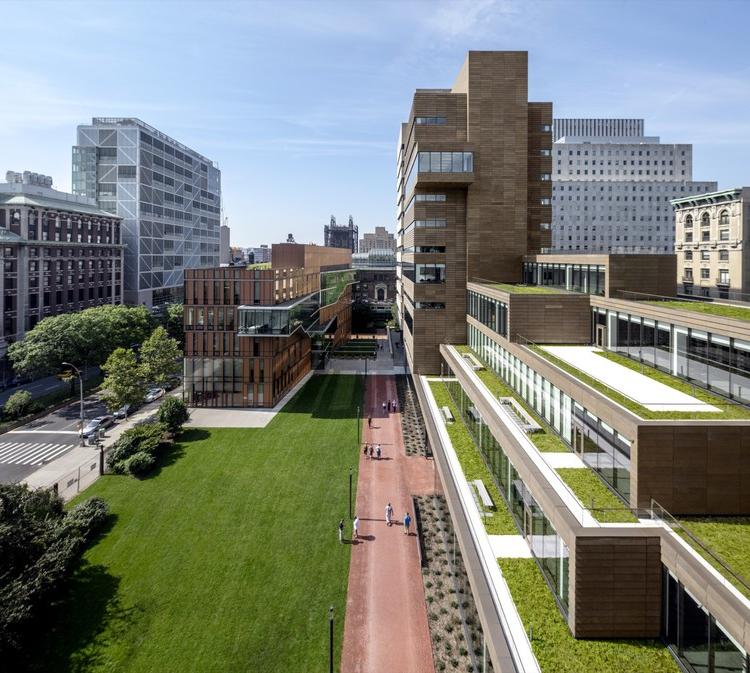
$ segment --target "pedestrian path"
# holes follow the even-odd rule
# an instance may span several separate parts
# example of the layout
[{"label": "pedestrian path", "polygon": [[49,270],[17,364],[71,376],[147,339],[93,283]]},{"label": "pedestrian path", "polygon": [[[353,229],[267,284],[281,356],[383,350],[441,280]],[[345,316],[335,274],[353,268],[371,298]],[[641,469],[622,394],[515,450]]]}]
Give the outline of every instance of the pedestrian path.
[{"label": "pedestrian path", "polygon": [[74,447],[70,444],[64,444],[44,442],[31,443],[25,442],[0,442],[0,463],[5,464],[28,465],[41,465],[57,457],[67,451]]},{"label": "pedestrian path", "polygon": [[[383,452],[381,460],[360,457],[355,514],[360,518],[359,539],[352,544],[341,670],[350,673],[434,673],[434,669],[416,535],[405,535],[402,523],[405,511],[413,517],[411,495],[434,493],[435,476],[433,462],[420,457],[405,456],[399,413],[382,412],[382,401],[397,399],[396,382],[393,376],[378,375],[367,378],[364,417],[372,416],[372,427],[364,423],[363,442],[381,444]],[[394,509],[394,525],[387,527],[385,520],[385,507],[389,501]]]}]

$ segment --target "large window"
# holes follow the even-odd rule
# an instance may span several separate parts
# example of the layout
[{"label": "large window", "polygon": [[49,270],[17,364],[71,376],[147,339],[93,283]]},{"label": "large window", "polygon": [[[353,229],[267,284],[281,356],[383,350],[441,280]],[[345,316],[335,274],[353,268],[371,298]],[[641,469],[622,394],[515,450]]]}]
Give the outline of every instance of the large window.
[{"label": "large window", "polygon": [[498,300],[483,295],[473,291],[468,291],[468,314],[472,317],[502,336],[507,336],[507,324],[508,308],[506,304]]},{"label": "large window", "polygon": [[671,651],[689,673],[746,673],[750,668],[750,662],[747,654],[742,648],[705,609],[669,571],[665,566],[663,569],[664,579],[662,586],[663,597],[662,620],[662,635]]},{"label": "large window", "polygon": [[562,263],[523,262],[523,279],[525,284],[547,286],[579,292],[603,296],[605,288],[605,271],[603,265],[594,265]]},{"label": "large window", "polygon": [[415,264],[415,283],[441,283],[445,282],[445,264]]},{"label": "large window", "polygon": [[419,172],[440,173],[460,173],[473,171],[473,152],[419,152],[417,160]]},{"label": "large window", "polygon": [[443,125],[447,124],[447,118],[435,116],[431,117],[415,117],[415,125]]}]

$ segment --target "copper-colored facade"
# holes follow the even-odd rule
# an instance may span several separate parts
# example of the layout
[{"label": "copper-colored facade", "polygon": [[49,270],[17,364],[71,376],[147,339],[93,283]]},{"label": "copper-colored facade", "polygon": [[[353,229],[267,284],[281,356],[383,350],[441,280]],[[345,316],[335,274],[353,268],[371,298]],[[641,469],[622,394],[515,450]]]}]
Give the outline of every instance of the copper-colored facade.
[{"label": "copper-colored facade", "polygon": [[527,52],[470,52],[451,89],[416,90],[408,123],[402,124],[398,160],[398,199],[399,311],[409,365],[414,372],[437,373],[440,365],[439,344],[461,342],[465,339],[463,323],[466,312],[466,281],[475,278],[512,282],[520,280],[522,256],[550,245],[551,191],[552,104],[528,102]]},{"label": "copper-colored facade", "polygon": [[297,329],[287,336],[247,336],[240,333],[240,312],[244,308],[279,307],[289,305],[321,291],[321,272],[350,267],[351,253],[346,250],[295,244],[273,245],[271,269],[254,269],[230,267],[185,270],[185,394],[190,405],[221,407],[273,407],[313,368],[316,352],[324,359],[326,350],[349,337],[351,329],[351,286],[346,286],[335,302],[321,307],[318,314],[320,324],[330,324],[330,332],[321,336],[318,345],[304,329]]}]

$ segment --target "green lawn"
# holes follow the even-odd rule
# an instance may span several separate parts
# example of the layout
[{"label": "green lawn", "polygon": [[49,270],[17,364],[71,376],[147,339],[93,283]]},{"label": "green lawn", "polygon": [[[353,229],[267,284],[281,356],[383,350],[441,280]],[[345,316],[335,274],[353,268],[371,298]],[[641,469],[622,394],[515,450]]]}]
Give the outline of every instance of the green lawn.
[{"label": "green lawn", "polygon": [[353,467],[356,487],[358,459],[356,409],[362,402],[362,378],[351,376],[316,376],[265,429],[189,429],[153,476],[141,481],[122,476],[104,476],[83,495],[105,497],[114,515],[114,525],[85,555],[84,564],[75,577],[69,602],[55,618],[55,632],[40,637],[41,671],[151,673],[224,673],[230,671],[328,671],[328,606],[335,606],[336,652],[340,653],[351,547],[337,543],[337,522],[348,517],[349,468]]},{"label": "green lawn", "polygon": [[585,507],[590,510],[597,520],[604,523],[637,523],[638,520],[619,498],[610,491],[592,469],[586,468],[557,468],[557,472]]},{"label": "green lawn", "polygon": [[[740,575],[746,583],[750,585],[750,517],[722,517],[694,518],[682,517],[679,522],[692,533],[699,538],[728,564],[734,572]],[[699,553],[715,567],[742,592],[750,598],[750,588],[738,581],[733,577],[712,557],[707,553],[688,536],[683,534],[683,538],[697,549]],[[680,533],[679,528],[676,532]]]},{"label": "green lawn", "polygon": [[[714,420],[743,419],[750,418],[750,409],[717,396],[698,387],[694,389],[692,385],[680,379],[645,365],[642,374],[692,396],[699,400],[718,407],[721,411],[715,412],[652,411],[632,399],[557,357],[537,345],[528,347],[536,353],[591,387],[597,390],[643,419],[687,420],[708,419]],[[624,356],[606,351],[599,354],[635,371],[641,372],[641,365]]]},{"label": "green lawn", "polygon": [[543,673],[679,673],[679,668],[665,646],[657,640],[590,640],[576,639],[572,636],[534,559],[497,559],[526,630],[532,632],[532,647]]},{"label": "green lawn", "polygon": [[486,286],[496,289],[507,292],[511,294],[543,294],[547,295],[552,294],[565,294],[569,292],[563,289],[545,286],[527,285],[520,285],[501,283],[487,283]]},{"label": "green lawn", "polygon": [[453,423],[447,423],[446,428],[465,476],[469,480],[482,479],[496,506],[496,510],[491,517],[484,517],[483,521],[488,534],[501,535],[518,535],[519,531],[515,524],[499,491],[495,481],[481,454],[464,423],[445,385],[437,381],[432,381],[429,386],[439,408],[444,406],[448,406],[455,419]]},{"label": "green lawn", "polygon": [[459,344],[456,348],[459,353],[469,353],[473,355],[485,365],[486,369],[474,372],[495,397],[512,397],[527,411],[542,428],[543,432],[531,433],[528,438],[534,443],[541,452],[567,452],[571,450],[560,437],[552,431],[546,423],[526,401],[500,378],[479,355],[468,346]]},{"label": "green lawn", "polygon": [[667,300],[668,301],[647,301],[649,303],[659,307],[689,311],[742,320],[750,320],[750,308],[725,304],[713,303],[715,302]]}]

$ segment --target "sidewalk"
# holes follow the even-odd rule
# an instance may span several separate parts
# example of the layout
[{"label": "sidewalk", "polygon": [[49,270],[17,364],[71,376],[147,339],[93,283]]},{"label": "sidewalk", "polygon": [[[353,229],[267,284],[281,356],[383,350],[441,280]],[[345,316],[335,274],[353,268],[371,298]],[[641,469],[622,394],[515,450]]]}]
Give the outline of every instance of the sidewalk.
[{"label": "sidewalk", "polygon": [[[57,484],[59,494],[67,501],[99,478],[99,447],[86,445],[75,447],[58,459],[46,464],[23,480],[30,488],[46,488]],[[104,437],[104,445],[105,459],[108,450],[126,430],[147,419],[155,413],[166,396],[181,396],[181,388],[177,388],[158,400],[143,406],[126,420],[109,427]]]},{"label": "sidewalk", "polygon": [[[372,414],[372,429],[364,422],[363,442],[381,444],[384,456],[379,460],[360,457],[356,512],[360,519],[360,541],[353,545],[348,588],[341,670],[350,673],[434,673],[432,653],[416,536],[405,536],[402,522],[406,510],[414,517],[410,495],[432,493],[435,476],[432,461],[405,455],[402,438],[400,414],[383,415],[381,401],[397,398],[395,379],[391,376],[370,376],[367,380],[365,411]],[[386,527],[384,509],[390,500],[394,510],[394,526]]]}]

